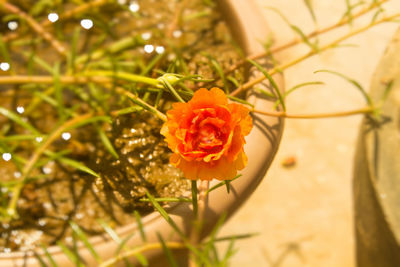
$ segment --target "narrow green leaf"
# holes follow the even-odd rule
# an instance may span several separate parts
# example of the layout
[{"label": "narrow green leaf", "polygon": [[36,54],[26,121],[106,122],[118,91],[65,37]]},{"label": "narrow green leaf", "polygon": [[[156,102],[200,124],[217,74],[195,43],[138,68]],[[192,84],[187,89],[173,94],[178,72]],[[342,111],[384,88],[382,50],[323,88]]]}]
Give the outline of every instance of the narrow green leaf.
[{"label": "narrow green leaf", "polygon": [[283,111],[286,111],[286,106],[284,102],[284,98],[283,98],[279,88],[270,74],[268,74],[268,71],[255,61],[248,59],[249,62],[256,67],[258,67],[256,68],[264,74],[264,75],[269,81],[277,96],[281,103]]},{"label": "narrow green leaf", "polygon": [[314,71],[314,73],[318,73],[323,72],[333,74],[342,78],[346,80],[357,88],[361,93],[364,97],[369,106],[373,108],[374,104],[372,100],[368,94],[365,90],[358,82],[351,78],[341,73],[335,71],[327,70],[316,70],[318,71]]},{"label": "narrow green leaf", "polygon": [[245,239],[253,237],[259,235],[258,233],[249,233],[247,234],[243,234],[233,235],[217,238],[213,241],[218,242],[220,242],[229,240],[234,239],[236,240],[241,239]]},{"label": "narrow green leaf", "polygon": [[140,74],[143,75],[147,75],[154,67],[164,56],[164,53],[160,54],[158,54],[154,57],[152,59],[143,70]]},{"label": "narrow green leaf", "polygon": [[[154,197],[155,201],[160,202],[191,202],[193,201],[189,198],[179,197],[181,198],[175,198],[169,197],[171,198],[155,198]],[[145,202],[150,202],[150,200],[146,198],[143,198],[138,201]]]},{"label": "narrow green leaf", "polygon": [[394,82],[392,79],[387,85],[381,97],[380,101],[381,103],[385,102],[389,94],[393,87]]},{"label": "narrow green leaf", "polygon": [[12,154],[12,158],[11,159],[15,164],[19,171],[21,171],[23,165],[24,166],[26,164],[27,160],[15,154],[15,152],[13,155],[13,149],[0,139],[0,153],[10,153]]},{"label": "narrow green leaf", "polygon": [[352,10],[353,8],[350,2],[350,0],[345,0],[346,4],[346,11],[344,15],[348,17],[348,21],[349,25],[352,25],[353,19]]},{"label": "narrow green leaf", "polygon": [[160,205],[154,198],[151,194],[146,191],[146,194],[153,206],[166,221],[179,235],[183,240],[187,240],[187,238],[184,234],[179,228],[174,221],[170,218],[168,214]]},{"label": "narrow green leaf", "polygon": [[227,211],[223,212],[221,216],[219,217],[217,222],[213,228],[210,234],[209,235],[209,240],[206,242],[214,243],[215,239],[216,241],[216,236],[219,230],[220,230],[224,223],[227,217]]},{"label": "narrow green leaf", "polygon": [[98,220],[99,223],[103,228],[108,235],[118,244],[120,244],[122,241],[118,235],[105,221],[101,220]]},{"label": "narrow green leaf", "polygon": [[[35,96],[44,101],[57,108],[58,106],[58,102],[53,98],[44,93],[37,91],[35,91],[34,94]],[[71,109],[68,109],[64,107],[64,112],[69,116],[75,116],[75,115]]]},{"label": "narrow green leaf", "polygon": [[47,163],[48,161],[57,160],[59,158],[63,157],[71,153],[71,150],[68,149],[64,150],[58,151],[55,153],[49,150],[45,150],[44,153],[48,158]]},{"label": "narrow green leaf", "polygon": [[80,27],[75,27],[72,38],[71,47],[69,50],[68,57],[68,69],[70,70],[74,70],[75,68],[75,62],[78,52],[78,43],[80,35],[80,31],[81,31]]},{"label": "narrow green leaf", "polygon": [[371,24],[375,22],[380,14],[384,12],[385,10],[383,8],[379,7],[378,9],[374,14],[371,20]]},{"label": "narrow green leaf", "polygon": [[96,122],[102,121],[108,123],[112,123],[112,121],[110,117],[108,116],[93,116],[95,117],[91,117],[85,120],[80,121],[77,123],[73,125],[66,129],[66,131],[69,130],[83,126],[89,124]]},{"label": "narrow green leaf", "polygon": [[240,86],[239,81],[235,78],[230,75],[227,77],[227,81],[228,80],[233,83],[236,88]]},{"label": "narrow green leaf", "polygon": [[118,153],[116,151],[113,146],[111,142],[104,131],[99,127],[97,127],[97,130],[101,140],[103,144],[107,150],[114,158],[118,159],[119,157]]},{"label": "narrow green leaf", "polygon": [[7,45],[8,44],[4,43],[2,35],[0,33],[0,52],[1,54],[4,59],[4,61],[9,63],[10,64],[10,68],[12,68],[11,64],[11,60]]},{"label": "narrow green leaf", "polygon": [[207,242],[206,240],[205,246],[205,250],[211,250],[215,259],[216,262],[219,262],[219,257],[217,249],[215,245],[216,244],[215,239],[217,234],[226,220],[227,214],[225,211],[219,218],[217,222],[209,235],[209,238]]},{"label": "narrow green leaf", "polygon": [[35,257],[38,261],[41,267],[47,267],[47,265],[40,255],[35,251],[33,251]]},{"label": "narrow green leaf", "polygon": [[265,6],[265,8],[270,10],[274,12],[280,16],[285,22],[287,25],[291,26],[292,24],[286,16],[282,13],[280,9],[273,7],[269,6]]},{"label": "narrow green leaf", "polygon": [[[25,114],[29,114],[34,110],[41,104],[42,100],[42,99],[36,97],[32,99],[29,105],[25,110]],[[42,92],[44,93],[42,94],[47,96],[53,94],[54,90],[54,87],[48,87],[46,91]],[[36,89],[35,91],[37,92]],[[36,88],[36,85],[35,86]]]},{"label": "narrow green leaf", "polygon": [[[266,7],[266,8],[271,10],[278,14],[286,23],[294,32],[300,36],[304,43],[308,45],[314,51],[318,51],[317,41],[315,44],[311,43],[311,42],[308,38],[303,32],[300,28],[295,25],[292,24],[289,20],[279,9],[272,7]],[[267,48],[268,50],[266,51],[269,51],[268,47]],[[303,0],[306,1],[308,0]]]},{"label": "narrow green leaf", "polygon": [[70,225],[72,230],[74,231],[77,236],[83,243],[93,256],[99,263],[101,261],[100,256],[99,256],[90,242],[83,231],[81,229],[75,222],[69,221],[69,225]]},{"label": "narrow green leaf", "polygon": [[222,266],[228,266],[228,262],[229,260],[236,252],[234,248],[234,245],[235,239],[231,239],[229,245],[227,249],[224,257],[222,261],[221,260]]},{"label": "narrow green leaf", "polygon": [[41,245],[41,247],[43,250],[47,258],[49,263],[50,263],[51,267],[58,267],[58,266],[51,254],[50,254],[45,246]]},{"label": "narrow green leaf", "polygon": [[179,73],[185,73],[183,74],[188,75],[190,74],[189,69],[187,65],[180,52],[178,54],[178,59],[177,63],[179,64],[178,66],[180,70]]},{"label": "narrow green leaf", "polygon": [[54,65],[53,69],[54,85],[54,94],[55,94],[54,98],[56,99],[57,103],[58,114],[60,119],[63,120],[65,119],[64,104],[63,90],[63,86],[60,81],[60,65],[58,62]]},{"label": "narrow green leaf", "polygon": [[29,10],[29,14],[34,17],[39,15],[45,10],[53,7],[54,4],[53,1],[49,0],[38,0],[33,4]]},{"label": "narrow green leaf", "polygon": [[159,79],[161,80],[165,88],[171,92],[179,102],[185,103],[185,102],[182,98],[177,92],[175,89],[164,77],[160,77]]},{"label": "narrow green leaf", "polygon": [[143,107],[137,106],[132,106],[127,108],[121,109],[115,112],[115,116],[119,116],[127,114],[139,112],[143,110]]},{"label": "narrow green leaf", "polygon": [[21,126],[26,129],[33,133],[33,134],[40,135],[40,132],[33,127],[33,126],[24,120],[17,114],[16,113],[2,107],[0,107],[0,114],[8,118]]},{"label": "narrow green leaf", "polygon": [[147,90],[142,98],[143,101],[146,102],[148,101],[151,95],[152,94],[148,91]]},{"label": "narrow green leaf", "polygon": [[288,90],[284,93],[284,96],[287,96],[294,91],[302,87],[304,87],[310,85],[320,85],[324,84],[324,82],[318,81],[315,81],[311,82],[306,82],[298,84],[294,86]]},{"label": "narrow green leaf", "polygon": [[180,78],[179,79],[177,83],[179,83],[183,81],[187,80],[195,82],[211,82],[215,80],[213,79],[205,79],[201,77],[203,76],[199,75],[189,75],[180,77],[179,76],[178,74],[173,74],[177,76]]},{"label": "narrow green leaf", "polygon": [[227,82],[223,69],[219,63],[218,62],[218,61],[213,58],[209,57],[210,61],[213,67],[216,71],[221,79],[224,85],[225,93],[228,94],[229,94],[229,89],[227,83]]},{"label": "narrow green leaf", "polygon": [[79,258],[79,256],[77,255],[61,242],[59,241],[57,241],[56,244],[60,247],[63,252],[69,259],[72,263],[73,263],[78,267],[84,267],[84,265]]},{"label": "narrow green leaf", "polygon": [[[318,81],[314,81],[316,82],[307,82],[298,84],[294,86],[288,90],[284,93],[284,98],[285,98],[290,94],[296,90],[306,86],[313,85],[320,85],[325,83]],[[274,109],[276,109],[280,102],[281,101],[277,100],[274,105],[273,108]]]},{"label": "narrow green leaf", "polygon": [[146,103],[142,100],[136,97],[134,97],[128,96],[131,101],[135,104],[148,111],[160,118],[160,119],[165,120],[160,115],[161,112],[159,111],[155,108]]},{"label": "narrow green leaf", "polygon": [[34,94],[36,96],[53,106],[56,107],[57,107],[57,101],[53,98],[44,93],[43,93],[39,91],[35,91]]},{"label": "narrow green leaf", "polygon": [[[119,245],[116,250],[115,255],[119,255],[120,254],[122,250],[128,251],[128,249],[126,246],[127,242],[133,237],[135,233],[131,233],[122,240],[119,243]],[[148,262],[145,256],[142,254],[138,252],[133,254],[142,266],[148,266]],[[127,258],[124,258],[125,265],[129,267],[129,266],[133,266],[132,265]]]},{"label": "narrow green leaf", "polygon": [[229,95],[227,96],[228,98],[229,99],[239,103],[250,106],[250,107],[254,107],[254,105],[245,100]]},{"label": "narrow green leaf", "polygon": [[[204,10],[200,11],[191,13],[190,14],[185,16],[183,19],[185,22],[188,22],[194,19],[198,19],[203,17],[207,17],[210,16],[210,10]],[[205,2],[204,0],[203,2]]]},{"label": "narrow green leaf", "polygon": [[103,108],[103,112],[107,113],[109,109],[108,105],[107,104],[107,99],[109,96],[109,94],[104,92],[97,84],[93,83],[89,83],[88,86],[90,94],[91,97],[93,102],[99,103],[99,105]]},{"label": "narrow green leaf", "polygon": [[40,66],[42,69],[46,71],[52,75],[53,75],[53,67],[52,67],[44,60],[39,57],[36,53],[32,52],[31,54],[25,53],[22,54],[26,57],[32,58],[31,59],[36,65]]},{"label": "narrow green leaf", "polygon": [[157,231],[157,236],[162,246],[163,250],[168,262],[171,267],[178,267],[178,265],[172,254],[171,250],[166,246],[165,242],[160,234]]},{"label": "narrow green leaf", "polygon": [[366,3],[362,0],[354,4],[351,4],[350,0],[346,0],[346,10],[341,19],[342,22],[347,16],[347,23],[351,26],[352,26],[353,20],[353,15],[352,13],[355,8],[364,4]]},{"label": "narrow green leaf", "polygon": [[132,233],[130,234],[123,239],[119,244],[119,245],[116,250],[115,255],[119,254],[122,250],[126,249],[126,245],[129,240],[136,234],[134,233]]},{"label": "narrow green leaf", "polygon": [[294,31],[299,35],[304,43],[310,47],[312,51],[318,52],[319,50],[319,48],[316,43],[312,43],[309,39],[303,32],[300,28],[294,25],[290,25],[290,26],[292,29]]},{"label": "narrow green leaf", "polygon": [[69,166],[94,176],[98,178],[100,177],[99,174],[98,174],[86,166],[82,163],[68,158],[62,157],[63,158],[58,158],[57,160],[62,163]]},{"label": "narrow green leaf", "polygon": [[310,0],[304,0],[304,2],[314,22],[316,22],[316,16],[313,8],[312,1]]},{"label": "narrow green leaf", "polygon": [[273,98],[277,97],[273,94],[269,92],[268,92],[265,90],[261,88],[256,88],[257,91],[266,97]]},{"label": "narrow green leaf", "polygon": [[147,242],[147,240],[144,229],[142,222],[141,217],[138,211],[135,210],[134,213],[135,218],[138,225],[139,230],[141,237],[141,238],[143,242]]},{"label": "narrow green leaf", "polygon": [[5,142],[10,141],[18,141],[33,140],[41,135],[11,135],[9,136],[0,136],[0,140]]},{"label": "narrow green leaf", "polygon": [[163,95],[163,91],[161,90],[157,92],[156,100],[155,101],[154,108],[157,109],[159,105]]},{"label": "narrow green leaf", "polygon": [[142,266],[149,266],[149,263],[147,259],[143,254],[139,253],[135,253],[134,255],[139,262]]},{"label": "narrow green leaf", "polygon": [[166,72],[169,73],[175,73],[177,68],[176,63],[177,65],[177,59],[175,58],[169,65]]},{"label": "narrow green leaf", "polygon": [[225,180],[225,184],[228,195],[230,192],[230,180]]},{"label": "narrow green leaf", "polygon": [[208,194],[218,188],[227,184],[227,181],[231,182],[237,179],[243,175],[240,174],[238,175],[232,179],[230,180],[225,180],[220,182],[206,191],[206,194]]},{"label": "narrow green leaf", "polygon": [[[111,227],[107,223],[102,220],[100,220],[98,221],[103,228],[106,232],[119,246],[115,255],[119,254],[120,250],[124,248],[125,243]],[[124,259],[125,265],[129,267],[133,265],[127,260],[129,259]],[[130,238],[134,234],[127,236]],[[129,240],[128,238],[127,240]],[[121,245],[122,244],[124,245]]]}]

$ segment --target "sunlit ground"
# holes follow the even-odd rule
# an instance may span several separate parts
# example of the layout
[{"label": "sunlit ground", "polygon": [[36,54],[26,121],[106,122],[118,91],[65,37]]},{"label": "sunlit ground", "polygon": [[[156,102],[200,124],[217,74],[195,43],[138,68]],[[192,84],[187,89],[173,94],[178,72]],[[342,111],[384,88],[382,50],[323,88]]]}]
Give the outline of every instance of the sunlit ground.
[{"label": "sunlit ground", "polygon": [[[263,182],[242,208],[225,226],[221,234],[257,232],[260,236],[244,241],[237,242],[238,251],[231,262],[233,266],[278,266],[282,267],[297,266],[337,266],[350,267],[355,265],[355,245],[353,225],[352,194],[352,171],[356,140],[362,116],[344,118],[308,120],[287,120],[281,145],[277,155]],[[364,101],[360,93],[345,81],[327,74],[313,74],[315,70],[324,69],[335,70],[350,76],[368,89],[377,64],[398,25],[394,24],[384,24],[345,42],[357,46],[340,48],[326,52],[285,71],[286,89],[303,82],[321,80],[327,85],[309,87],[294,93],[287,100],[288,111],[292,113],[309,113],[348,110],[363,107]],[[257,0],[258,4],[270,27],[278,44],[291,40],[295,35],[275,13],[262,7],[267,6],[275,7],[282,11],[293,24],[301,27],[304,32],[312,32],[315,26],[301,0]],[[338,21],[345,10],[345,1],[313,1],[315,8],[319,27],[324,27]],[[304,46],[279,54],[278,58],[283,62],[307,51],[308,47]],[[281,163],[289,157],[294,157],[297,162],[293,168],[284,168]],[[320,40],[331,40],[348,30],[347,26],[343,30],[335,31]],[[391,1],[387,9],[394,12],[400,9],[400,1]]]}]

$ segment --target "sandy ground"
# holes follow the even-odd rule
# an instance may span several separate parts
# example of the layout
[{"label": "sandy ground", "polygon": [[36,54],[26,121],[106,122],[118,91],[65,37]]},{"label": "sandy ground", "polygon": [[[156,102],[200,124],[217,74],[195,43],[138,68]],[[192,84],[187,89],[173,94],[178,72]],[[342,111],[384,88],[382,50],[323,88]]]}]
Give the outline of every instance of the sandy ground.
[{"label": "sandy ground", "polygon": [[[279,266],[283,267],[294,266],[355,266],[352,200],[352,173],[356,139],[362,116],[353,116],[342,118],[307,120],[300,119],[287,120],[281,145],[272,166],[261,184],[251,197],[223,228],[221,235],[256,232],[260,235],[236,243],[237,252],[231,262],[230,266]],[[327,73],[313,74],[315,70],[326,69],[342,72],[356,80],[367,89],[377,64],[398,24],[383,24],[345,42],[354,46],[347,46],[328,51],[305,61],[285,71],[286,88],[290,88],[302,82],[323,81],[325,85],[310,86],[295,92],[287,98],[288,113],[311,113],[353,110],[364,106],[365,102],[360,93],[346,81]],[[269,6],[277,8],[294,24],[300,27],[305,32],[311,32],[315,26],[302,0],[258,0],[258,4],[271,28],[277,44],[282,44],[295,37],[290,28],[285,25],[276,13],[264,7]],[[322,0],[314,2],[318,23],[317,27],[322,28],[339,20],[345,11],[345,1]],[[308,51],[308,47],[303,45],[279,54],[277,58],[283,63]],[[351,29],[347,26],[322,37],[320,43],[325,44]],[[400,12],[400,0],[391,0],[385,8],[391,13]],[[289,168],[283,167],[281,162],[292,156],[297,160],[296,166]],[[368,23],[370,18],[361,20]],[[353,26],[362,25],[356,22]]]}]

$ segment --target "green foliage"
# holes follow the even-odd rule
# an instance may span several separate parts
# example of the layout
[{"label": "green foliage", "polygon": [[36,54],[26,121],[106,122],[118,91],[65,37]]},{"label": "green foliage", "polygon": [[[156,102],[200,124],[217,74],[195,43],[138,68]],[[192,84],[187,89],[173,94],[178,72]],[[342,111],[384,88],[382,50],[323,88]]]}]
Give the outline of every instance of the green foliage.
[{"label": "green foliage", "polygon": [[314,22],[316,22],[316,17],[315,12],[313,8],[313,5],[311,0],[304,0],[304,2]]},{"label": "green foliage", "polygon": [[143,242],[147,242],[147,239],[144,229],[142,222],[142,220],[140,214],[136,211],[134,211],[134,215],[137,223],[138,225],[139,230],[141,238]]},{"label": "green foliage", "polygon": [[[269,9],[273,11],[279,15],[294,32],[300,37],[304,44],[305,44],[310,47],[311,50],[315,52],[319,52],[318,39],[315,40],[315,42],[312,42],[308,36],[297,26],[291,23],[287,17],[279,10],[275,8],[271,7],[267,7],[267,9]],[[310,5],[309,8],[314,20],[315,17],[313,16],[315,16]],[[304,0],[307,4],[311,2],[308,0]],[[267,45],[267,51],[269,50]]]},{"label": "green foliage", "polygon": [[206,191],[206,194],[208,194],[218,188],[224,186],[226,186],[227,193],[230,193],[230,183],[235,180],[241,177],[242,175],[240,174],[238,175],[232,179],[230,180],[226,180],[222,181],[210,188]]},{"label": "green foliage", "polygon": [[12,111],[6,109],[2,107],[0,107],[0,114],[4,116],[18,124],[27,130],[34,134],[39,135],[40,135],[40,132],[34,127],[23,119],[22,120],[21,116]]},{"label": "green foliage", "polygon": [[116,151],[113,146],[111,142],[104,131],[99,127],[97,127],[97,130],[101,140],[103,144],[109,153],[114,156],[114,158],[118,159],[119,157],[118,153]]},{"label": "green foliage", "polygon": [[325,73],[328,73],[333,74],[340,77],[344,79],[350,83],[358,89],[361,93],[365,99],[368,105],[372,107],[374,106],[374,104],[367,91],[355,80],[349,77],[344,74],[335,71],[327,70],[318,70],[313,73],[327,72]]},{"label": "green foliage", "polygon": [[253,65],[260,71],[261,71],[264,76],[268,79],[271,85],[272,89],[276,96],[279,100],[281,104],[283,111],[286,111],[286,107],[283,96],[282,97],[281,90],[277,84],[274,80],[272,76],[267,72],[269,71],[256,62],[250,59],[247,60]]},{"label": "green foliage", "polygon": [[85,234],[76,223],[72,222],[69,222],[71,228],[76,235],[79,239],[85,246],[90,252],[93,256],[98,262],[100,261],[100,257],[98,253],[97,253]]}]

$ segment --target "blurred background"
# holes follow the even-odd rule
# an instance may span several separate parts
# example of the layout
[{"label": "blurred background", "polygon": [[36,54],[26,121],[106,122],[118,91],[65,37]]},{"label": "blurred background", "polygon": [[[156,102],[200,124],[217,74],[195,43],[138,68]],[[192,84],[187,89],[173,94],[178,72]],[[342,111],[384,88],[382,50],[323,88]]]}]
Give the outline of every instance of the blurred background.
[{"label": "blurred background", "polygon": [[[221,235],[255,232],[258,236],[236,242],[237,252],[231,261],[231,266],[272,266],[276,267],[303,266],[355,266],[355,244],[353,220],[353,202],[352,195],[353,161],[357,137],[362,117],[358,116],[327,119],[287,119],[281,144],[275,160],[263,181],[253,195],[222,229]],[[303,114],[352,110],[364,107],[365,103],[360,93],[348,82],[331,74],[325,73],[313,73],[318,70],[326,69],[343,73],[359,82],[368,91],[373,74],[386,46],[393,36],[399,24],[392,23],[379,25],[343,43],[350,45],[324,52],[290,68],[284,72],[286,88],[290,88],[300,83],[314,81],[322,81],[326,84],[306,87],[295,92],[287,98],[288,113]],[[283,44],[297,37],[276,12],[272,11],[269,7],[278,8],[291,23],[299,27],[306,33],[312,32],[315,28],[322,28],[337,22],[346,11],[346,1],[312,1],[318,23],[314,23],[303,0],[258,0],[257,2],[271,30],[276,45]],[[287,62],[308,51],[309,47],[302,45],[275,55],[280,62]],[[320,37],[320,44],[326,43],[349,31],[348,25]],[[393,0],[385,4],[385,9],[392,11],[400,10],[400,1]],[[371,20],[372,13],[353,23],[354,27]]]}]

